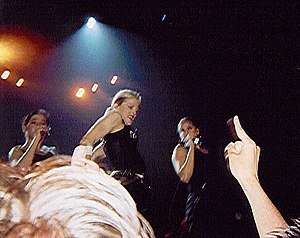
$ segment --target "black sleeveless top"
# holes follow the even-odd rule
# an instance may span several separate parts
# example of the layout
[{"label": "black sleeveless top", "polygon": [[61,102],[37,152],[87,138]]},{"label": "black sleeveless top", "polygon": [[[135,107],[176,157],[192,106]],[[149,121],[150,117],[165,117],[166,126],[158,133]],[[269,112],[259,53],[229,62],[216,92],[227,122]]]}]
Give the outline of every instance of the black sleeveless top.
[{"label": "black sleeveless top", "polygon": [[200,151],[196,150],[195,153],[195,161],[193,174],[189,182],[187,187],[188,193],[185,210],[186,222],[188,233],[187,237],[194,238],[205,237],[204,234],[206,224],[205,219],[207,220],[206,203],[207,190],[206,179],[207,175],[206,174],[206,154],[201,153]]},{"label": "black sleeveless top", "polygon": [[[46,154],[34,154],[34,159],[33,157],[32,165],[37,162],[39,162],[47,159],[55,155],[56,155],[55,148],[56,147],[49,147],[52,148],[48,150]],[[20,150],[21,150],[24,154],[26,150],[20,148],[22,146],[19,146]]]},{"label": "black sleeveless top", "polygon": [[194,168],[192,176],[188,184],[188,191],[189,193],[193,192],[198,195],[200,195],[203,190],[205,186],[207,174],[206,167],[206,157],[207,155],[202,153],[198,150],[195,150],[194,155],[195,156],[194,163]]},{"label": "black sleeveless top", "polygon": [[125,127],[119,131],[112,133],[108,134],[103,138],[105,143],[103,148],[106,155],[106,158],[103,159],[103,164],[104,162],[106,168],[111,171],[118,170],[131,170],[137,173],[145,173],[145,165],[143,160],[138,150],[138,137],[136,131],[132,130],[131,126],[125,125]]}]

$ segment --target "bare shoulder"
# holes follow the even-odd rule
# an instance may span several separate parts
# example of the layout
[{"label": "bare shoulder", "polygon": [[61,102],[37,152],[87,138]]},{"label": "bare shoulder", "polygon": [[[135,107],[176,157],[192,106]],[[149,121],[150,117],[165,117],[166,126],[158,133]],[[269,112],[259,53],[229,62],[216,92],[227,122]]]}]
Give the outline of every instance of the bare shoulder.
[{"label": "bare shoulder", "polygon": [[108,118],[113,119],[113,118],[118,119],[122,119],[120,113],[112,109],[108,111],[104,114],[104,118]]},{"label": "bare shoulder", "polygon": [[105,114],[102,118],[103,123],[108,124],[110,124],[113,128],[117,126],[122,123],[122,118],[120,114],[114,110],[111,110]]},{"label": "bare shoulder", "polygon": [[173,151],[172,160],[177,160],[181,158],[181,157],[186,155],[188,151],[189,150],[185,147],[179,144],[177,144]]},{"label": "bare shoulder", "polygon": [[25,152],[21,149],[21,145],[17,145],[17,146],[12,147],[8,154],[8,160],[11,161],[15,161],[19,159],[23,154]]},{"label": "bare shoulder", "polygon": [[21,145],[17,145],[13,147],[12,147],[9,152],[9,154],[8,152],[9,157],[13,154],[18,153],[23,154],[23,150],[21,149]]},{"label": "bare shoulder", "polygon": [[174,147],[174,152],[175,150],[178,151],[184,151],[184,152],[188,151],[188,149],[180,144],[177,144],[175,148]]}]

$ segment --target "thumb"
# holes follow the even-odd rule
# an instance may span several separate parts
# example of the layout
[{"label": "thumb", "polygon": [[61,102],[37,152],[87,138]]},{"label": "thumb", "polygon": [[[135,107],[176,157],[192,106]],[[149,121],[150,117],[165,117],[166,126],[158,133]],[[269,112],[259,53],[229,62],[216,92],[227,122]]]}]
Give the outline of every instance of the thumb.
[{"label": "thumb", "polygon": [[240,153],[242,149],[243,145],[243,142],[239,141],[236,141],[234,144],[234,148],[238,154],[239,153]]},{"label": "thumb", "polygon": [[258,166],[260,156],[261,148],[258,146],[256,146],[256,154],[257,164]]}]

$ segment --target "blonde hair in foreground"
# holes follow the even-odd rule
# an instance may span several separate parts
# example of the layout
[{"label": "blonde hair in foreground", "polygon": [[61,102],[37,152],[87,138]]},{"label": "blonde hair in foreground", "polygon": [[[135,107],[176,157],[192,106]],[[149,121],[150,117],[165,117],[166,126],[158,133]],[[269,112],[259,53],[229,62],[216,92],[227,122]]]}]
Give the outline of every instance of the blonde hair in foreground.
[{"label": "blonde hair in foreground", "polygon": [[[103,170],[88,166],[84,167],[74,166],[69,165],[71,158],[68,156],[55,156],[39,163],[32,171],[23,178],[19,179],[19,182],[28,181],[23,190],[23,192],[28,194],[28,205],[26,209],[26,204],[19,207],[28,211],[29,216],[26,216],[24,212],[16,219],[11,219],[12,216],[1,217],[0,228],[0,237],[17,238],[17,237],[54,238],[85,238],[122,237],[126,238],[143,237],[154,237],[153,230],[147,221],[138,213],[135,203],[125,188],[114,179],[107,175]],[[20,208],[6,206],[7,214],[12,214]],[[27,236],[21,236],[21,232],[27,232]],[[15,194],[10,194],[11,199]]]}]

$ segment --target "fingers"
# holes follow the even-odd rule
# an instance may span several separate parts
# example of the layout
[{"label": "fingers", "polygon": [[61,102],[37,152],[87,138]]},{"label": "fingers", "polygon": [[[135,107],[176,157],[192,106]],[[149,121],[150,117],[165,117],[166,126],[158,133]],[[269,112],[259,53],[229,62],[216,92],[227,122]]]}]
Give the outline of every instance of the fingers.
[{"label": "fingers", "polygon": [[251,140],[251,139],[244,130],[241,125],[239,120],[238,116],[234,116],[234,124],[237,136],[243,141],[244,140]]},{"label": "fingers", "polygon": [[48,132],[48,127],[45,125],[38,125],[36,128],[35,133],[37,137],[42,139],[46,134],[47,130]]},{"label": "fingers", "polygon": [[240,154],[241,150],[242,152],[243,146],[243,142],[241,141],[236,141],[235,143],[231,142],[226,146],[224,150],[224,154],[225,158],[228,158],[232,153],[235,154]]},{"label": "fingers", "polygon": [[95,163],[85,158],[86,156],[91,154],[93,148],[92,146],[88,146],[78,145],[74,150],[71,161],[71,165],[74,166],[88,167],[96,169],[99,169],[99,166]]},{"label": "fingers", "polygon": [[231,148],[232,147],[234,143],[232,142],[231,142],[225,147],[224,152],[224,156],[226,160],[229,156],[229,155],[228,151],[230,147]]},{"label": "fingers", "polygon": [[229,157],[233,154],[237,155],[241,153],[243,148],[243,142],[239,141],[235,141],[237,142],[231,142],[225,147],[224,151],[224,155],[226,163],[227,170],[230,171],[231,171],[229,161]]},{"label": "fingers", "polygon": [[48,130],[48,126],[46,125],[39,125],[36,127],[36,131],[47,131]]}]

